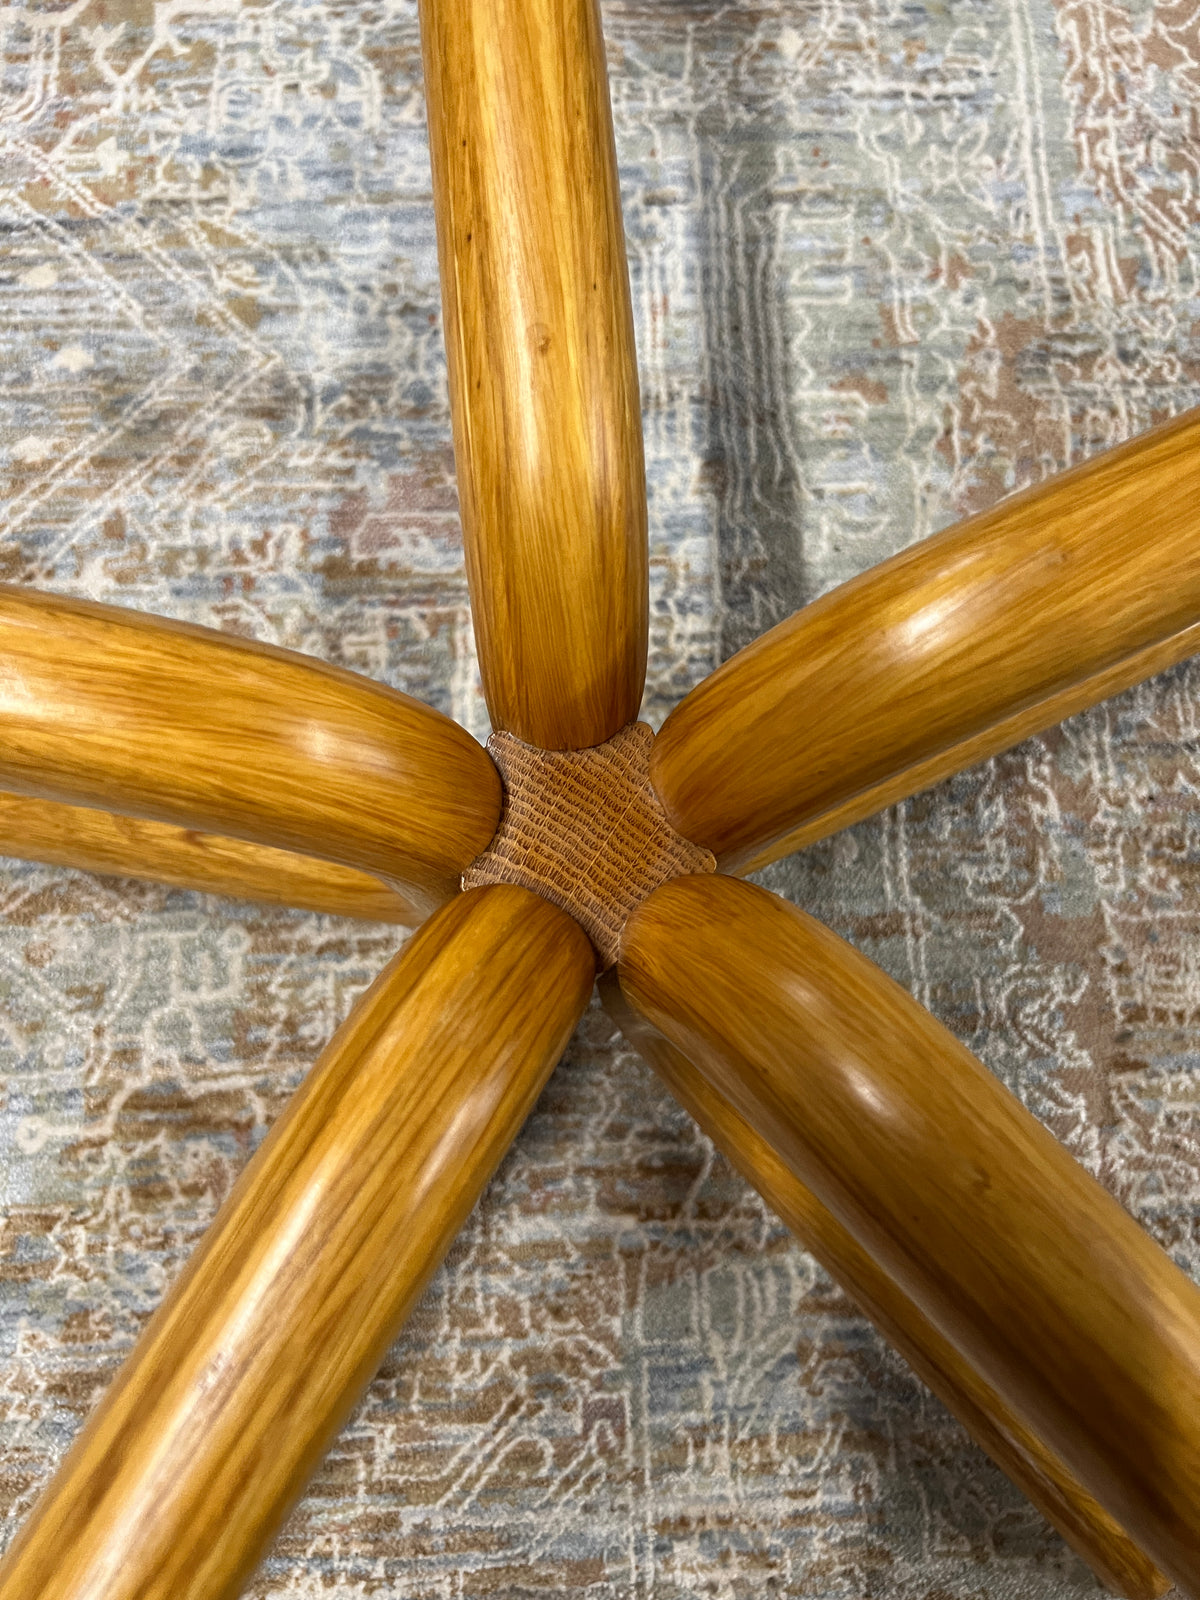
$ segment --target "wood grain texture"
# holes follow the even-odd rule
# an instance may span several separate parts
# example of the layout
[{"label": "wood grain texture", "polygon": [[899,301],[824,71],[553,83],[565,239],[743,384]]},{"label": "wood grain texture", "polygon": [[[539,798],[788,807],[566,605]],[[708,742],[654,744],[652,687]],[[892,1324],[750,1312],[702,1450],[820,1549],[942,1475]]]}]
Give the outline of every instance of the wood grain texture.
[{"label": "wood grain texture", "polygon": [[419,911],[400,894],[370,874],[316,858],[191,829],[20,795],[0,793],[0,854],[105,875],[140,878],[192,890],[349,917],[414,926],[422,919]]},{"label": "wood grain texture", "polygon": [[1026,1425],[1036,1430],[1084,1487],[1188,1595],[1200,1595],[1200,1290],[990,1073],[902,989],[815,920],[765,890],[718,875],[674,879],[644,901],[627,923],[618,974],[626,999],[677,1046]]},{"label": "wood grain texture", "polygon": [[827,1209],[691,1061],[625,999],[615,972],[609,972],[599,984],[604,1004],[631,1044],[658,1073],[729,1161],[759,1192],[801,1242],[843,1288],[994,1461],[1026,1495],[1112,1592],[1129,1600],[1157,1600],[1171,1584],[1040,1439],[979,1376]]},{"label": "wood grain texture", "polygon": [[676,828],[713,851],[724,872],[747,872],[1038,731],[1200,649],[1200,413],[1192,412],[899,554],[801,610],[733,657],[688,695],[662,725],[651,760],[653,781]]},{"label": "wood grain texture", "polygon": [[122,609],[0,585],[0,786],[35,797],[96,807],[308,854],[376,873],[395,883],[418,912],[425,912],[454,892],[462,870],[493,834],[500,810],[500,779],[485,751],[451,720],[403,694],[306,656]]},{"label": "wood grain texture", "polygon": [[531,1107],[590,996],[595,968],[586,938],[564,913],[524,889],[498,885],[461,896],[437,913],[385,970],[344,1024],[239,1180],[206,1237],[48,1487],[0,1568],[0,1597],[9,1600],[222,1600],[235,1595],[370,1377]]},{"label": "wood grain texture", "polygon": [[456,461],[473,616],[484,686],[493,724],[542,749],[584,748],[602,743],[637,716],[647,653],[648,561],[640,406],[618,181],[601,29],[595,0],[422,0],[420,12]]},{"label": "wood grain texture", "polygon": [[536,750],[504,732],[492,735],[487,747],[502,775],[505,792],[500,826],[488,847],[463,875],[464,888],[495,882],[513,882],[533,889],[566,911],[585,929],[603,969],[617,960],[621,932],[631,909],[668,877],[714,870],[713,855],[679,836],[668,822],[649,782],[649,755],[654,735],[647,724],[632,723],[603,745],[582,751],[554,752]]},{"label": "wood grain texture", "polygon": [[1200,652],[1200,623],[1182,630],[1096,674],[987,727],[983,731],[901,771],[834,806],[748,856],[742,856],[731,870],[744,877],[780,858],[843,829],[978,762],[983,761],[1136,684]]}]

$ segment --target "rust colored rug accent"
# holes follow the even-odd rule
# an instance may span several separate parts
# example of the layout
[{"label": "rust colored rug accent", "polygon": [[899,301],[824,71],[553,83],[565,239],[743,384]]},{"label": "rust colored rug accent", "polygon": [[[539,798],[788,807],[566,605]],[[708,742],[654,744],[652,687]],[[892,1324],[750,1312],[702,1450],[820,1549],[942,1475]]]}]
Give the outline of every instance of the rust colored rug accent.
[{"label": "rust colored rug accent", "polygon": [[[646,426],[652,575],[649,724],[721,659],[798,606],[931,531],[1200,400],[1200,37],[1188,7],[1167,0],[604,0]],[[0,578],[210,624],[369,672],[488,733],[472,647],[454,489],[415,6],[411,0],[36,0],[0,11],[4,314],[0,319]],[[1101,1590],[719,1158],[593,1009],[475,1216],[250,1589],[256,1600],[515,1600],[550,1594],[599,1600],[1094,1600]],[[13,1530],[291,1090],[402,933],[11,862],[0,871],[0,1510]],[[771,870],[765,877],[884,965],[995,1070],[1194,1276],[1200,1273],[1200,665],[1194,662]]]}]

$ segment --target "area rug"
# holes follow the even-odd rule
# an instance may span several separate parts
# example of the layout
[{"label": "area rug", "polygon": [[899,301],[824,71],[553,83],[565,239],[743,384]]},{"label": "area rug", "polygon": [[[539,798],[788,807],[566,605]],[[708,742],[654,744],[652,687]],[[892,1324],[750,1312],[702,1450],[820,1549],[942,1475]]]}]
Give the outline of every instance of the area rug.
[{"label": "area rug", "polygon": [[[647,716],[654,724],[710,668],[781,617],[914,540],[1200,400],[1200,24],[1190,0],[606,0],[604,7],[635,312],[648,464],[653,594]],[[1,578],[195,621],[316,654],[424,698],[485,736],[456,511],[415,4],[405,0],[48,0],[1,9],[3,315],[0,319]],[[721,1159],[594,1008],[461,1239],[250,1588],[251,1596],[651,1600],[1083,1600],[1100,1587]],[[405,937],[399,931],[8,861],[0,874],[0,1507],[11,1535],[279,1109],[364,986]],[[1193,1275],[1200,1275],[1200,670],[1191,663],[764,874],[882,964],[978,1054]]]}]

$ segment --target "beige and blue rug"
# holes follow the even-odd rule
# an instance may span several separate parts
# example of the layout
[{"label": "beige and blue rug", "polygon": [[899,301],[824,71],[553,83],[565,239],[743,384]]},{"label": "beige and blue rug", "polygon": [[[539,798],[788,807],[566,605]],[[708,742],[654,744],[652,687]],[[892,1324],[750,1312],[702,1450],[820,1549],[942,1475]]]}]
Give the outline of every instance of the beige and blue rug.
[{"label": "beige and blue rug", "polygon": [[[928,532],[1200,400],[1200,24],[1193,0],[615,0],[604,4],[643,386],[653,562],[651,721],[727,654],[794,608]],[[2,9],[1,578],[186,618],[317,654],[424,697],[484,735],[456,517],[415,9],[411,0],[50,0]],[[638,1600],[1066,1600],[1100,1593],[1091,1577],[741,1184],[593,1010],[491,1190],[251,1589],[254,1596]],[[0,1506],[14,1528],[290,1091],[402,934],[9,862],[0,875]],[[1187,666],[773,870],[767,878],[878,959],[979,1054],[1195,1276],[1200,1265],[1200,666]]]}]

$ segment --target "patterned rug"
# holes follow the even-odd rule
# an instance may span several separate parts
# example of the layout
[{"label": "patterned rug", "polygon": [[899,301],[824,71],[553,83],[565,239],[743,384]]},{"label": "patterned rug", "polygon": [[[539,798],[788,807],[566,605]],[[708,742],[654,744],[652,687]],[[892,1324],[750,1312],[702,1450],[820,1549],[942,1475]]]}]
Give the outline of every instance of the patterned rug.
[{"label": "patterned rug", "polygon": [[[1200,400],[1200,22],[1192,0],[611,0],[604,5],[643,388],[652,550],[651,722],[720,660],[796,607],[929,532]],[[0,321],[1,578],[206,623],[366,671],[485,732],[456,516],[415,4],[402,0],[44,0],[2,9],[4,316]],[[1062,1600],[1099,1594],[1095,1581],[728,1168],[593,1008],[496,1180],[249,1591],[255,1597],[719,1599]],[[0,874],[0,1165],[4,1218],[0,1314],[0,1507],[14,1529],[288,1095],[402,933],[12,862]],[[1191,1273],[1200,1278],[1200,665],[1186,665],[765,874],[881,963],[986,1061]]]}]

